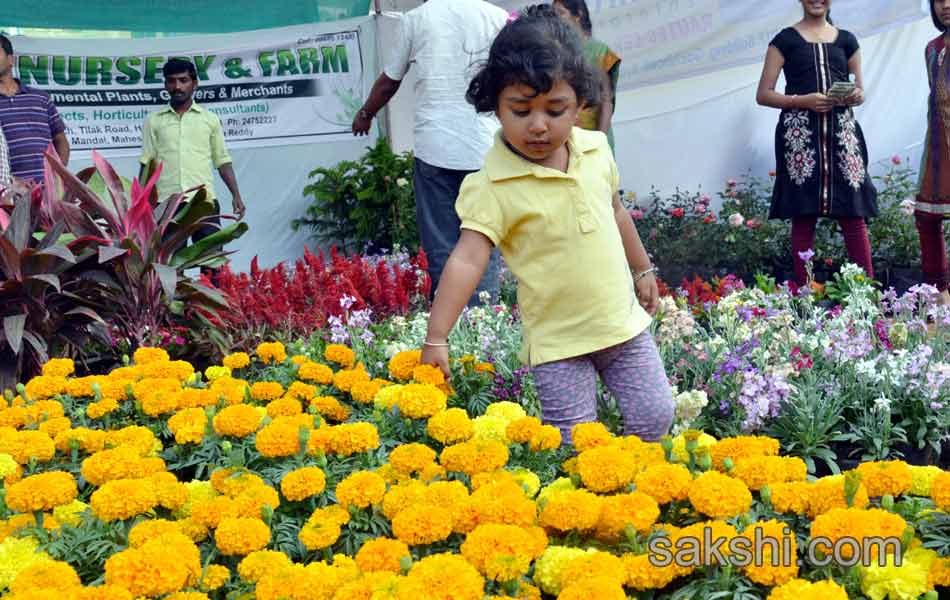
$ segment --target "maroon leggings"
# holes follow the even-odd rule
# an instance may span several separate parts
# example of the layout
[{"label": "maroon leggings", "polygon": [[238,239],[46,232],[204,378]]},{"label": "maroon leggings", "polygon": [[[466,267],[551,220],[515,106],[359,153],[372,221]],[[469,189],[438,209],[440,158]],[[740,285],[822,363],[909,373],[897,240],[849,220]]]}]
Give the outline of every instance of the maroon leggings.
[{"label": "maroon leggings", "polygon": [[941,215],[916,211],[915,220],[920,240],[922,269],[926,283],[936,286],[941,291],[947,290],[950,283],[950,270],[943,232],[942,222],[944,217]]},{"label": "maroon leggings", "polygon": [[[843,217],[837,219],[843,231],[845,243],[850,260],[859,266],[863,268],[869,278],[874,276],[868,232],[865,221],[863,217]],[[807,278],[807,274],[804,261],[800,258],[799,253],[807,251],[813,247],[817,222],[817,217],[800,217],[792,219],[791,236],[793,264],[798,285],[805,285]]]}]

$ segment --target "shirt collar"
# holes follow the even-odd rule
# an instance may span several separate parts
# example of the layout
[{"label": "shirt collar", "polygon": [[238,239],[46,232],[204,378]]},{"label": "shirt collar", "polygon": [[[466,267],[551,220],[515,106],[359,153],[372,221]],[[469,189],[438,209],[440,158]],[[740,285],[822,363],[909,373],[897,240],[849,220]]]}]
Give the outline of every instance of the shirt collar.
[{"label": "shirt collar", "polygon": [[[495,143],[486,157],[485,164],[485,170],[490,180],[495,182],[529,176],[548,178],[568,175],[533,163],[515,154],[505,143],[500,130],[496,135]],[[567,142],[571,157],[571,164],[579,156],[593,151],[598,148],[596,137],[581,133],[578,128],[574,127]]]},{"label": "shirt collar", "polygon": [[[198,103],[193,101],[187,112],[193,112],[201,113],[205,111]],[[175,109],[169,104],[166,104],[162,109],[157,112],[161,113],[176,113]]]}]

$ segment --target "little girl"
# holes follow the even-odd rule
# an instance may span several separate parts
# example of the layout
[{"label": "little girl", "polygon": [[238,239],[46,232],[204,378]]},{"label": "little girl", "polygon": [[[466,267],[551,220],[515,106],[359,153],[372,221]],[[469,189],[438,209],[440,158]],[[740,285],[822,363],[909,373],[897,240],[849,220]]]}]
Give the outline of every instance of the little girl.
[{"label": "little girl", "polygon": [[672,395],[656,345],[648,329],[659,298],[654,270],[631,218],[618,199],[619,177],[605,134],[572,127],[582,106],[598,102],[599,81],[584,57],[581,38],[548,7],[534,7],[501,31],[491,46],[489,58],[469,87],[467,98],[479,112],[495,112],[502,126],[481,170],[465,178],[456,205],[463,229],[440,281],[428,325],[422,362],[439,366],[448,375],[448,335],[482,275],[494,246],[499,248],[518,283],[518,297],[524,335],[521,357],[532,368],[545,422],[560,428],[564,444],[570,443],[570,430],[575,424],[597,421],[596,388],[598,375],[617,400],[624,417],[625,432],[653,442],[668,432],[673,416]]}]

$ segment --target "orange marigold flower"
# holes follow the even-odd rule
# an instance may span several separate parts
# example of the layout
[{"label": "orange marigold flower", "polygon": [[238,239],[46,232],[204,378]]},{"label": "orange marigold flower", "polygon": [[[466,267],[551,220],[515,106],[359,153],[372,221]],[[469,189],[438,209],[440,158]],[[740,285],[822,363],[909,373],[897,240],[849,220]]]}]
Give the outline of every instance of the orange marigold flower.
[{"label": "orange marigold flower", "polygon": [[399,472],[408,475],[413,473],[422,471],[428,465],[435,461],[436,455],[435,451],[423,444],[415,443],[400,445],[390,452],[389,459],[391,465]]},{"label": "orange marigold flower", "polygon": [[280,342],[266,342],[258,345],[255,352],[259,359],[265,364],[278,364],[283,363],[287,357],[285,346]]},{"label": "orange marigold flower", "polygon": [[412,377],[413,369],[421,364],[421,350],[411,350],[398,353],[391,358],[388,364],[388,368],[389,372],[393,378],[399,381],[409,381]]},{"label": "orange marigold flower", "polygon": [[221,521],[215,532],[215,543],[219,551],[226,556],[245,556],[266,547],[270,540],[271,534],[270,528],[261,520],[252,518],[226,518]]},{"label": "orange marigold flower", "polygon": [[340,505],[345,507],[352,506],[364,508],[381,503],[386,492],[386,484],[383,478],[374,472],[366,471],[357,471],[348,476],[336,486],[336,496]]},{"label": "orange marigold flower", "polygon": [[404,557],[411,557],[408,546],[402,541],[384,537],[367,540],[362,546],[355,556],[356,564],[362,572],[386,571],[396,573],[400,573],[402,569],[401,562]]},{"label": "orange marigold flower", "polygon": [[316,411],[327,420],[335,422],[342,422],[349,418],[350,412],[349,408],[342,404],[334,396],[318,396],[310,399],[310,407]]},{"label": "orange marigold flower", "polygon": [[244,352],[238,352],[226,355],[222,361],[222,365],[231,369],[240,369],[249,366],[250,362],[250,358],[248,354]]},{"label": "orange marigold flower", "polygon": [[71,375],[75,372],[75,364],[72,358],[52,358],[42,366],[42,374],[46,376],[63,377],[67,377]]},{"label": "orange marigold flower", "polygon": [[106,522],[129,519],[153,509],[159,502],[154,488],[146,479],[119,479],[106,482],[91,495],[90,502],[90,507],[93,513],[100,519]]},{"label": "orange marigold flower", "polygon": [[667,504],[675,500],[683,500],[687,498],[689,488],[693,480],[692,474],[685,466],[678,464],[657,464],[649,466],[635,477],[635,484],[637,489],[651,496],[660,504]]},{"label": "orange marigold flower", "polygon": [[328,448],[330,453],[343,457],[349,456],[378,448],[380,444],[379,434],[376,426],[368,422],[356,422],[315,430],[319,432],[326,429],[329,433]]},{"label": "orange marigold flower", "polygon": [[244,437],[256,432],[266,414],[255,407],[247,404],[236,404],[223,409],[212,419],[213,427],[216,433],[223,436]]},{"label": "orange marigold flower", "polygon": [[270,401],[281,397],[284,393],[284,388],[280,383],[276,382],[263,381],[254,383],[251,387],[251,395],[253,399],[260,401]]},{"label": "orange marigold flower", "polygon": [[371,381],[371,378],[361,363],[354,368],[350,369],[343,369],[334,374],[333,379],[333,385],[341,391],[349,393],[356,384],[360,382],[366,382]]},{"label": "orange marigold flower", "polygon": [[905,461],[874,461],[860,464],[856,469],[861,475],[861,481],[866,488],[869,496],[874,497],[880,497],[885,495],[898,496],[906,493],[910,490],[913,480],[911,469]]},{"label": "orange marigold flower", "polygon": [[189,443],[200,444],[203,440],[207,424],[207,416],[202,408],[187,408],[179,411],[169,419],[168,424],[169,429],[175,436],[176,444],[183,445]]},{"label": "orange marigold flower", "polygon": [[136,350],[133,355],[133,360],[136,365],[144,365],[159,362],[166,362],[170,361],[170,355],[163,349],[159,348],[142,346],[137,349]]},{"label": "orange marigold flower", "polygon": [[716,518],[733,517],[746,512],[751,508],[752,496],[747,486],[740,480],[727,476],[715,471],[709,471],[704,473],[692,483],[689,489],[688,496],[691,503],[698,512]]},{"label": "orange marigold flower", "polygon": [[586,490],[567,490],[550,497],[544,507],[539,518],[540,523],[545,527],[562,532],[567,532],[572,530],[585,531],[594,529],[600,520],[604,500]]},{"label": "orange marigold flower", "polygon": [[604,424],[599,422],[577,424],[571,429],[571,439],[578,452],[582,452],[591,449],[595,447],[609,444],[614,436],[609,432]]},{"label": "orange marigold flower", "polygon": [[11,509],[22,513],[43,512],[50,511],[57,507],[70,503],[76,498],[78,491],[75,479],[70,473],[62,471],[52,471],[29,476],[9,486],[6,495],[6,503]]},{"label": "orange marigold flower", "polygon": [[287,396],[274,400],[268,403],[265,408],[268,416],[272,417],[285,416],[291,416],[299,414],[303,412],[303,408],[300,401],[293,397]]},{"label": "orange marigold flower", "polygon": [[320,494],[324,491],[326,484],[326,478],[324,472],[318,467],[303,467],[290,472],[280,481],[281,491],[286,498],[291,501],[299,501]]},{"label": "orange marigold flower", "polygon": [[578,455],[578,472],[585,487],[597,493],[606,493],[620,490],[632,482],[638,471],[638,465],[633,455],[613,446],[602,446],[583,451]]},{"label": "orange marigold flower", "polygon": [[466,411],[460,408],[451,408],[437,412],[427,421],[427,433],[434,439],[444,445],[451,445],[469,440],[474,435],[474,426]]},{"label": "orange marigold flower", "polygon": [[333,381],[334,374],[331,368],[325,365],[314,362],[308,362],[301,365],[297,373],[298,378],[304,381],[310,381],[315,383],[324,385],[329,384]]},{"label": "orange marigold flower", "polygon": [[338,344],[330,344],[325,349],[324,354],[324,358],[329,361],[336,363],[347,369],[353,368],[355,361],[355,354],[353,350],[346,346]]},{"label": "orange marigold flower", "polygon": [[423,503],[409,506],[400,511],[392,520],[393,535],[398,539],[411,546],[431,544],[447,539],[453,530],[453,516],[449,510],[433,505]]}]

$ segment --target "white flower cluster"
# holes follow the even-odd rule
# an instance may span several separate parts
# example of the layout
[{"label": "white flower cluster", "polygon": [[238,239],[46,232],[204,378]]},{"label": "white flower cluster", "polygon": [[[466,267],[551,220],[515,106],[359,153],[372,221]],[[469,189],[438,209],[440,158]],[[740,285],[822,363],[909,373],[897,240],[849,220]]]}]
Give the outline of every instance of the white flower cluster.
[{"label": "white flower cluster", "polygon": [[697,390],[692,390],[677,394],[674,398],[674,422],[672,434],[676,435],[690,428],[691,422],[698,417],[702,410],[708,403],[708,397],[705,391]]}]

